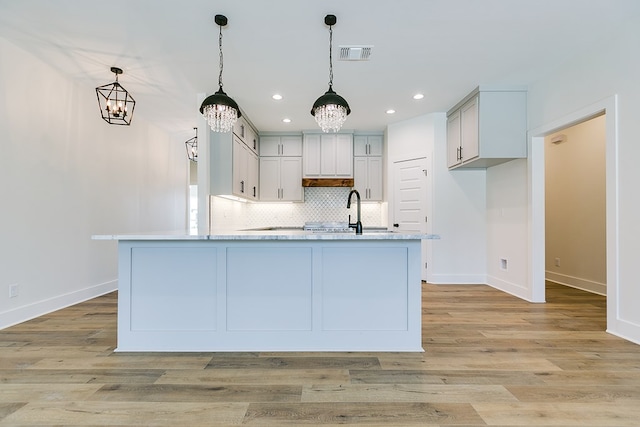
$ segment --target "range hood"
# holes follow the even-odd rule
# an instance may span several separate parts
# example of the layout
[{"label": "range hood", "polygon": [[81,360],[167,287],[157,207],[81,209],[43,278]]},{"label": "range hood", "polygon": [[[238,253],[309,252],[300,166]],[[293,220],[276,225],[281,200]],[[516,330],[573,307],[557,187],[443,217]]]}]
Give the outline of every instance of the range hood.
[{"label": "range hood", "polygon": [[302,178],[302,186],[305,187],[354,187],[354,178]]}]

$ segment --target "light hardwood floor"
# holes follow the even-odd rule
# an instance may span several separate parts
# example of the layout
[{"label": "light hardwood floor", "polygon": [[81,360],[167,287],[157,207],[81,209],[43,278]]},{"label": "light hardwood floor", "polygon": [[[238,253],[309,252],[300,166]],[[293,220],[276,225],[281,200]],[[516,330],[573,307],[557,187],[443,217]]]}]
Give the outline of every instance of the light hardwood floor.
[{"label": "light hardwood floor", "polygon": [[531,304],[486,286],[423,285],[423,353],[113,353],[116,342],[116,293],[110,294],[0,331],[0,426],[72,425],[271,426],[293,425],[448,426],[640,426],[640,346],[605,333],[605,298],[562,286],[548,285],[546,304]]}]

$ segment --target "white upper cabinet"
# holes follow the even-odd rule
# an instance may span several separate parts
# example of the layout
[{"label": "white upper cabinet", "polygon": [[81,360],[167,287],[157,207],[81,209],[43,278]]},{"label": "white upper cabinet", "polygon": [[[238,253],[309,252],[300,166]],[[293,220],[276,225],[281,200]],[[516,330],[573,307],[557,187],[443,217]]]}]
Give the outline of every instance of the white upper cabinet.
[{"label": "white upper cabinet", "polygon": [[259,149],[258,142],[258,137],[257,133],[247,121],[244,116],[241,116],[234,125],[233,130],[233,134],[237,136],[247,147],[257,154]]},{"label": "white upper cabinet", "polygon": [[302,135],[288,135],[284,136],[260,136],[260,156],[262,157],[269,156],[267,157],[280,156],[296,156],[301,157],[303,153],[302,144]]},{"label": "white upper cabinet", "polygon": [[259,140],[258,135],[253,128],[249,126],[245,131],[245,138],[244,142],[254,153],[258,154],[259,152]]},{"label": "white upper cabinet", "polygon": [[526,103],[526,90],[522,88],[505,88],[485,87],[481,86],[468,95],[447,113],[447,162],[449,168],[485,168],[519,158],[526,158],[527,154],[526,134],[527,130]]},{"label": "white upper cabinet", "polygon": [[310,178],[349,178],[353,177],[353,134],[339,133],[337,134],[305,134],[303,141],[303,177]]},{"label": "white upper cabinet", "polygon": [[304,192],[301,184],[302,178],[302,157],[291,157],[273,156],[273,157],[260,157],[260,201],[288,201],[301,202],[304,198]]},{"label": "white upper cabinet", "polygon": [[258,147],[257,134],[242,116],[236,123],[232,131],[223,133],[210,131],[209,136],[210,194],[220,196],[235,196],[249,200],[259,200],[259,159],[256,151]]},{"label": "white upper cabinet", "polygon": [[232,191],[234,195],[251,200],[258,200],[258,189],[259,163],[257,155],[236,136],[233,137],[233,164],[232,177],[233,175]]},{"label": "white upper cabinet", "polygon": [[383,152],[383,135],[355,135],[354,138],[354,156],[382,156]]}]

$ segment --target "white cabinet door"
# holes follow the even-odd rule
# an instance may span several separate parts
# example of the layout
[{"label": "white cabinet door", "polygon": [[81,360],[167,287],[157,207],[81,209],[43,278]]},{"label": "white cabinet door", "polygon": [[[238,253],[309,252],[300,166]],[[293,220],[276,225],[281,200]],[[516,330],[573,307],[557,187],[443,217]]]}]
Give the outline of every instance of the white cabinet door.
[{"label": "white cabinet door", "polygon": [[327,177],[333,177],[337,175],[336,155],[337,149],[337,140],[336,135],[321,135],[320,154],[320,176]]},{"label": "white cabinet door", "polygon": [[280,165],[280,179],[281,197],[283,201],[303,201],[304,197],[304,191],[302,185],[302,157],[282,157]]},{"label": "white cabinet door", "polygon": [[368,157],[368,200],[373,201],[383,201],[383,161],[381,156],[376,156],[374,157]]},{"label": "white cabinet door", "polygon": [[239,117],[241,118],[238,118],[233,127],[233,133],[237,136],[244,142],[247,128],[247,125],[245,120],[243,117]]},{"label": "white cabinet door", "polygon": [[367,157],[362,156],[360,157],[354,157],[354,189],[357,190],[366,200],[366,196],[368,188],[368,166]]},{"label": "white cabinet door", "polygon": [[303,201],[302,174],[302,157],[262,157],[260,160],[260,201]]},{"label": "white cabinet door", "polygon": [[260,139],[260,156],[280,156],[280,136],[262,136]]},{"label": "white cabinet door", "polygon": [[302,145],[302,136],[280,136],[281,144],[281,156],[302,156],[303,152]]},{"label": "white cabinet door", "polygon": [[476,96],[460,109],[461,133],[461,158],[463,162],[473,159],[479,156],[479,143],[478,108],[478,96]]},{"label": "white cabinet door", "polygon": [[363,200],[370,201],[382,201],[382,197],[383,193],[382,189],[383,185],[382,172],[382,157],[379,156],[365,157],[354,157],[354,188],[358,190]]},{"label": "white cabinet door", "polygon": [[238,137],[234,135],[233,142],[233,152],[232,191],[234,195],[252,200],[258,199],[259,190],[258,173],[259,165],[258,156],[249,149]]},{"label": "white cabinet door", "polygon": [[[354,156],[367,156],[368,154],[368,137],[366,136],[354,136]],[[355,176],[355,172],[354,170],[354,174]]]},{"label": "white cabinet door", "polygon": [[232,189],[234,194],[241,197],[247,197],[247,189],[248,153],[248,149],[238,137],[234,135],[233,142],[233,173],[232,171],[233,178]]},{"label": "white cabinet door", "polygon": [[321,143],[319,134],[304,135],[303,158],[303,173],[305,177],[317,178],[321,176]]},{"label": "white cabinet door", "polygon": [[259,195],[259,159],[257,155],[252,150],[248,150],[247,155],[248,160],[247,169],[247,187],[246,191],[248,199],[257,200]]},{"label": "white cabinet door", "polygon": [[351,134],[337,134],[336,136],[335,155],[335,176],[342,177],[353,177],[353,139]]},{"label": "white cabinet door", "polygon": [[447,124],[447,162],[449,168],[457,165],[462,162],[460,157],[461,137],[460,112],[458,109],[448,117]]},{"label": "white cabinet door", "polygon": [[259,152],[259,142],[257,133],[249,126],[247,126],[245,130],[245,138],[244,142],[254,153],[258,154]]},{"label": "white cabinet door", "polygon": [[260,200],[265,201],[280,201],[280,158],[276,157],[262,157],[260,160]]}]

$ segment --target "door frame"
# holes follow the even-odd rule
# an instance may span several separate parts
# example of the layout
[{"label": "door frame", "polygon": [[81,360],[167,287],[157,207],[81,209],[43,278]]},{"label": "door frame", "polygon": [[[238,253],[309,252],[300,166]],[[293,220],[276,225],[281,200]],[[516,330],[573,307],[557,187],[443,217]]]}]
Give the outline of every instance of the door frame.
[{"label": "door frame", "polygon": [[549,123],[529,131],[529,142],[527,163],[529,182],[528,194],[529,202],[529,241],[530,245],[529,278],[530,299],[534,302],[545,302],[545,164],[544,137],[565,128],[572,126],[603,114],[605,114],[606,154],[606,221],[607,285],[606,289],[607,303],[607,331],[615,333],[617,322],[619,286],[619,229],[618,160],[617,95],[613,95]]}]

